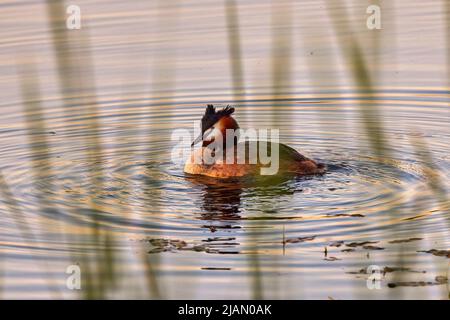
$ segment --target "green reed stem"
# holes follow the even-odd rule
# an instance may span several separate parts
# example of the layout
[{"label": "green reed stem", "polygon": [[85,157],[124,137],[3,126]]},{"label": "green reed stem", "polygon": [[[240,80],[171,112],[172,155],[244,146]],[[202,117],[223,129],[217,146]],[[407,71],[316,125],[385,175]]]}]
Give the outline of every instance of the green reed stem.
[{"label": "green reed stem", "polygon": [[233,87],[233,91],[234,99],[237,100],[240,94],[245,92],[243,77],[243,67],[241,51],[240,38],[240,31],[238,13],[237,5],[235,0],[226,0],[225,4],[226,8],[226,15],[227,29],[229,48],[230,63]]},{"label": "green reed stem", "polygon": [[[351,73],[355,83],[362,89],[366,90],[370,98],[375,98],[374,85],[364,55],[358,42],[348,24],[347,19],[347,15],[344,10],[334,10],[328,5],[328,11],[334,24],[334,30],[339,42],[342,55],[351,69]],[[364,128],[372,148],[378,157],[382,157],[387,155],[387,140],[384,133],[380,112],[377,104],[373,103],[370,107],[359,106],[359,110],[364,124]],[[348,43],[348,47],[345,47],[346,40],[345,36],[349,38]],[[374,32],[379,32],[375,30]],[[374,47],[376,47],[377,42]]]},{"label": "green reed stem", "polygon": [[[84,114],[90,114],[88,128],[92,134],[90,140],[86,139],[87,151],[87,157],[89,161],[88,176],[94,189],[90,198],[89,205],[91,209],[92,226],[90,237],[97,247],[104,250],[97,254],[94,260],[90,262],[85,253],[81,255],[81,266],[86,282],[84,294],[86,298],[91,299],[104,298],[108,289],[113,287],[115,283],[114,274],[114,260],[115,253],[112,249],[114,238],[107,228],[102,229],[99,221],[98,212],[102,212],[102,206],[97,202],[103,189],[103,164],[104,158],[99,136],[100,128],[98,121],[98,113],[95,92],[95,84],[93,80],[93,70],[91,61],[88,28],[85,20],[83,30],[76,30],[69,35],[69,31],[65,28],[65,2],[47,0],[47,8],[56,60],[64,109],[68,117],[75,116],[67,100],[76,95],[78,99],[82,92],[83,87],[93,90],[94,94],[78,101],[85,107]],[[75,46],[82,49],[75,54],[72,50]],[[95,274],[91,273],[95,270]]]}]

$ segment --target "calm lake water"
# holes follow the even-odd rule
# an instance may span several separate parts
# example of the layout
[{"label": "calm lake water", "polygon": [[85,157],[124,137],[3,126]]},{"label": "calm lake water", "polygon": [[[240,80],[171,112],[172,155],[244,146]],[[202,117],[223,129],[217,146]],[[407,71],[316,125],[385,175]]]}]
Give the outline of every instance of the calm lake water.
[{"label": "calm lake water", "polygon": [[[375,299],[392,298],[449,299],[449,253],[450,245],[450,204],[447,197],[450,188],[448,34],[444,1],[382,1],[382,30],[367,30],[365,1],[348,1],[347,17],[335,14],[342,12],[336,0],[328,10],[326,2],[242,1],[234,8],[231,2],[203,1],[135,1],[79,1],[82,17],[82,30],[65,30],[65,7],[50,10],[45,1],[7,2],[0,4],[0,86],[2,94],[0,125],[0,188],[0,297],[5,298],[81,298],[93,291],[106,298],[172,298]],[[218,181],[184,176],[182,164],[171,161],[173,131],[180,128],[193,130],[207,103],[236,105],[235,116],[242,128],[279,128],[281,141],[328,165],[328,172],[321,176],[283,180],[261,185],[242,180]],[[385,141],[385,153],[381,159],[371,147],[371,136],[366,134],[367,121],[362,110],[378,110]],[[371,78],[373,92],[354,80],[348,50],[356,40]],[[81,290],[68,290],[66,268],[77,264],[81,270]],[[382,270],[380,289],[368,289],[366,268],[376,265]],[[345,20],[352,33],[345,32]]]}]

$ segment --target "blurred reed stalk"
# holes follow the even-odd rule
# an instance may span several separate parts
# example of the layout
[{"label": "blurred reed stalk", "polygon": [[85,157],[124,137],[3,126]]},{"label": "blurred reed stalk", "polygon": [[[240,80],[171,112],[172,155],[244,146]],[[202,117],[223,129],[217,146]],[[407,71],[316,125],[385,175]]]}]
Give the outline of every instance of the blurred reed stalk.
[{"label": "blurred reed stalk", "polygon": [[415,147],[415,152],[421,163],[423,164],[422,168],[422,172],[426,178],[427,184],[429,188],[435,195],[439,199],[439,203],[446,204],[448,205],[447,200],[447,196],[445,187],[442,181],[440,173],[438,168],[433,158],[428,146],[426,142],[420,135],[416,135],[410,139],[410,143]]},{"label": "blurred reed stalk", "polygon": [[[414,146],[416,156],[420,161],[422,168],[422,173],[426,179],[427,186],[433,195],[436,201],[439,205],[439,212],[444,214],[444,220],[449,231],[450,229],[450,215],[448,214],[450,211],[450,204],[444,182],[442,180],[440,171],[434,160],[425,140],[418,134],[410,139],[410,144]],[[447,285],[448,297],[450,300],[450,287]],[[449,276],[448,271],[447,274],[442,274],[442,276]]]},{"label": "blurred reed stalk", "polygon": [[[364,125],[364,129],[372,150],[379,161],[390,160],[388,141],[384,131],[382,120],[382,114],[376,101],[375,82],[370,72],[369,65],[359,42],[350,26],[350,20],[345,4],[340,3],[333,8],[332,1],[329,0],[327,4],[327,10],[333,24],[333,28],[340,48],[341,54],[345,61],[347,66],[351,69],[351,74],[357,91],[362,90],[367,93],[369,100],[374,102],[371,105],[366,107],[361,103],[358,109]],[[371,63],[375,70],[379,67],[378,60],[380,40],[380,36],[373,36],[368,38],[373,42],[367,45],[371,48],[372,59]],[[400,247],[400,251],[397,255],[397,266],[404,267],[404,257],[403,247]],[[396,219],[399,212],[397,207],[390,207],[389,213],[392,220]],[[390,237],[398,231],[388,229]],[[394,272],[393,281],[397,282],[398,275]],[[367,17],[365,10],[361,13],[362,17]],[[358,28],[366,28],[366,24],[361,24]],[[391,289],[388,293],[391,297],[394,293]],[[371,32],[380,32],[383,30],[371,30]],[[394,228],[398,228],[398,224],[394,224]]]},{"label": "blurred reed stalk", "polygon": [[245,95],[245,89],[243,77],[243,66],[241,52],[240,35],[240,31],[237,5],[235,0],[226,0],[225,5],[227,29],[228,38],[229,56],[231,71],[233,87],[233,96],[235,101],[239,99],[243,95]]},{"label": "blurred reed stalk", "polygon": [[3,285],[4,271],[3,261],[1,258],[0,260],[0,299],[3,300],[4,284]]},{"label": "blurred reed stalk", "polygon": [[273,106],[272,104],[274,119],[274,127],[277,127],[277,123],[281,120],[280,113],[275,110],[283,105],[282,99],[283,90],[290,92],[292,79],[292,45],[293,41],[292,34],[292,25],[293,5],[291,0],[272,0],[271,4],[271,86]]},{"label": "blurred reed stalk", "polygon": [[271,27],[272,31],[271,58],[272,86],[272,90],[273,100],[275,101],[283,91],[283,89],[291,89],[291,83],[292,57],[291,49],[293,40],[292,37],[292,14],[293,10],[292,1],[288,0],[272,0],[271,5]]},{"label": "blurred reed stalk", "polygon": [[447,57],[447,78],[448,84],[447,91],[449,108],[450,106],[450,1],[446,0],[443,0],[445,13],[446,28],[445,31],[446,37]]},{"label": "blurred reed stalk", "polygon": [[[238,101],[245,93],[245,86],[243,76],[243,66],[240,39],[239,13],[237,4],[235,0],[225,0],[226,27],[228,38],[229,57],[232,80],[232,92],[234,101]],[[251,282],[252,294],[253,299],[263,299],[263,287],[261,275],[256,237],[249,236],[253,239],[251,241],[254,245],[248,254],[249,260],[249,269]]]},{"label": "blurred reed stalk", "polygon": [[[374,82],[370,73],[366,59],[359,43],[349,25],[349,21],[346,9],[342,4],[336,7],[332,7],[332,1],[328,1],[327,9],[333,23],[333,28],[341,50],[342,55],[346,61],[346,63],[351,69],[351,73],[355,84],[361,90],[367,91],[368,97],[375,102],[369,107],[365,107],[360,104],[359,111],[364,124],[364,128],[372,148],[376,155],[380,158],[387,156],[388,142],[385,136],[381,115],[375,99],[376,95],[374,88]],[[375,55],[378,51],[377,47],[379,44],[378,39],[373,45]],[[381,30],[373,30],[373,32],[378,32]],[[361,27],[365,28],[365,25]]]},{"label": "blurred reed stalk", "polygon": [[[410,138],[410,144],[414,147],[415,153],[420,161],[419,161],[422,165],[422,174],[425,176],[428,188],[433,193],[435,198],[440,207],[438,211],[444,214],[444,221],[446,222],[447,230],[450,230],[450,215],[448,214],[450,211],[450,204],[447,191],[445,186],[445,182],[442,180],[441,173],[433,158],[432,154],[426,142],[419,133],[416,135]],[[444,24],[445,28],[444,33],[446,36],[446,46],[447,52],[446,56],[447,82],[447,93],[449,105],[450,108],[450,1],[446,0],[442,0],[445,22]],[[447,284],[447,296],[450,300],[450,286]],[[443,274],[443,276],[450,277],[447,270],[447,274]]]},{"label": "blurred reed stalk", "polygon": [[[150,78],[149,99],[161,97],[162,91],[166,94],[165,99],[152,105],[152,112],[157,112],[162,111],[169,112],[167,107],[173,103],[173,97],[176,85],[176,71],[177,53],[174,47],[174,41],[169,41],[162,51],[158,43],[151,48],[155,51],[148,52],[152,59],[149,68]],[[172,1],[169,6],[168,1],[157,0],[152,9],[158,13],[152,29],[155,33],[155,35],[164,39],[170,39],[173,34],[176,34],[178,24],[179,12],[179,0]],[[145,268],[146,280],[147,286],[153,298],[160,299],[164,297],[164,287],[157,275],[157,270],[160,266],[160,256],[155,254],[149,255],[145,250],[140,254],[140,258]],[[164,182],[155,178],[150,180],[152,181],[152,192],[144,195],[149,207],[154,212],[160,212],[159,201],[162,195]],[[157,127],[152,127],[149,125],[145,127],[145,144],[150,147],[158,143],[160,136],[156,133]],[[149,150],[145,155],[144,161],[158,162],[161,159],[155,159],[154,154]],[[155,120],[145,109],[142,118],[144,123]],[[161,238],[162,231],[157,228],[148,236],[151,238]],[[152,176],[151,170],[146,171],[146,175]]]},{"label": "blurred reed stalk", "polygon": [[[290,94],[292,85],[292,68],[293,70],[292,49],[294,40],[292,36],[293,30],[292,24],[294,8],[292,0],[271,0],[271,62],[272,98],[273,104],[272,108],[274,116],[273,125],[276,129],[282,119],[277,108],[282,107],[284,103],[282,95],[285,89]],[[271,291],[277,296],[280,292],[279,283],[278,279],[274,279]],[[278,272],[278,256],[274,254],[276,272]],[[290,114],[292,110],[289,106],[287,112],[284,117],[290,118]],[[283,244],[283,254],[284,252],[284,242]]]},{"label": "blurred reed stalk", "polygon": [[51,148],[47,140],[47,132],[41,104],[41,96],[39,90],[38,75],[34,68],[33,62],[25,62],[23,63],[17,63],[21,80],[21,85],[24,109],[24,114],[27,126],[27,134],[29,138],[29,147],[31,151],[31,164],[34,176],[33,181],[35,188],[39,193],[37,196],[39,204],[40,210],[44,212],[51,207],[48,198],[47,192],[51,192],[53,188],[52,177]]},{"label": "blurred reed stalk", "polygon": [[[75,100],[83,115],[89,115],[89,122],[88,129],[91,139],[86,138],[87,158],[89,165],[86,169],[93,188],[93,192],[86,191],[86,194],[91,194],[89,201],[92,225],[90,239],[102,251],[96,252],[95,259],[89,259],[85,253],[80,256],[81,262],[80,267],[83,273],[84,287],[83,293],[87,299],[100,299],[106,297],[108,289],[114,288],[116,283],[114,274],[115,254],[113,249],[114,235],[106,228],[102,228],[99,219],[99,213],[103,212],[98,200],[103,188],[103,155],[99,132],[98,113],[90,52],[89,37],[86,18],[83,19],[83,28],[79,30],[71,30],[70,36],[65,24],[66,14],[65,10],[66,6],[64,1],[57,1],[47,0],[47,8],[48,16],[57,65],[57,70],[59,77],[62,100],[66,114],[69,118],[77,116],[76,111],[70,99],[82,95],[80,99]],[[93,92],[86,94],[86,87]],[[82,243],[81,239],[74,239],[78,243]],[[73,52],[76,47],[78,52]]]},{"label": "blurred reed stalk", "polygon": [[[375,93],[374,88],[374,82],[370,74],[365,57],[357,41],[348,25],[348,19],[343,9],[337,10],[328,6],[330,16],[334,22],[334,30],[341,46],[342,55],[346,57],[347,63],[352,69],[352,74],[356,84],[369,92],[370,97],[374,97]],[[421,160],[423,173],[427,179],[428,186],[433,193],[440,204],[444,204],[448,203],[446,193],[440,178],[439,171],[435,165],[426,143],[421,138],[411,139],[411,144],[414,146],[417,157]],[[366,132],[371,143],[372,148],[378,157],[389,160],[388,143],[387,139],[384,134],[383,126],[381,122],[381,115],[375,103],[371,108],[366,108],[360,107],[360,111],[365,124]],[[380,36],[372,36],[372,42],[374,58],[371,60],[372,66],[377,71],[379,51]],[[400,246],[400,251],[397,256],[397,265],[404,268],[404,248]],[[394,220],[396,217],[399,209],[392,207],[389,212]],[[348,37],[349,49],[345,50],[344,44],[346,39]],[[393,282],[397,282],[398,276],[395,272],[393,278]],[[446,213],[447,207],[442,207],[441,211]],[[450,6],[447,1],[447,13]],[[450,22],[447,19],[447,27]],[[449,33],[449,27],[445,32]],[[388,294],[394,294],[390,290]],[[395,230],[390,231],[395,234]]]},{"label": "blurred reed stalk", "polygon": [[[31,166],[33,173],[33,179],[32,183],[36,191],[39,210],[44,215],[52,206],[48,198],[48,193],[52,191],[53,187],[52,180],[53,175],[51,171],[52,166],[51,161],[50,146],[47,140],[47,133],[41,103],[41,96],[39,90],[38,74],[35,70],[35,66],[32,60],[32,57],[28,57],[29,61],[17,63],[20,80],[27,130],[27,134],[29,138],[29,146],[31,150]],[[26,218],[19,209],[19,204],[15,203],[16,211],[12,211],[20,214],[20,224],[18,228],[26,227],[26,233],[30,233],[31,238],[34,245],[39,246],[36,237],[27,225]],[[44,262],[45,271],[49,279],[56,291],[50,290],[49,292],[59,298],[61,297],[53,275],[49,271],[48,263]],[[41,229],[45,230],[46,226],[45,222],[40,218]],[[11,192],[8,196],[10,200],[14,199]],[[59,221],[59,216],[55,218]]]},{"label": "blurred reed stalk", "polygon": [[[39,248],[40,246],[32,229],[28,223],[25,215],[21,209],[19,203],[15,198],[8,185],[1,171],[0,172],[0,195],[3,199],[5,204],[8,206],[10,215],[15,222],[16,223],[16,227],[21,236],[23,240],[29,247],[34,247]],[[54,278],[49,270],[49,266],[46,260],[43,260],[42,263],[38,263],[39,266],[42,267],[47,283],[48,290],[53,299],[61,299],[61,296],[57,286],[55,284]],[[0,281],[1,279],[1,271],[0,273]]]},{"label": "blurred reed stalk", "polygon": [[[446,37],[447,55],[447,74],[448,86],[447,90],[450,91],[450,1],[448,0],[443,0],[443,4],[445,15],[445,27],[446,25],[445,32]],[[449,100],[449,104],[450,106],[450,102]]]}]

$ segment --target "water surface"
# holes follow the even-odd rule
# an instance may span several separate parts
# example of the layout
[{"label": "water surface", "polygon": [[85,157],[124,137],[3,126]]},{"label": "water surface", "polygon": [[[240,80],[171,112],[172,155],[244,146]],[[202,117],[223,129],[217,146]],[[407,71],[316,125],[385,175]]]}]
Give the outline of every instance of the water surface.
[{"label": "water surface", "polygon": [[[0,201],[0,293],[3,298],[85,298],[89,287],[105,286],[101,296],[111,298],[235,298],[316,299],[448,298],[448,283],[435,280],[449,275],[449,257],[432,250],[450,250],[448,187],[450,164],[448,149],[450,116],[443,5],[438,1],[426,2],[396,1],[395,7],[388,3],[382,33],[376,36],[365,28],[365,5],[350,4],[352,29],[362,45],[373,79],[373,91],[355,84],[346,61],[340,54],[340,45],[349,46],[348,36],[338,41],[324,3],[313,1],[300,4],[243,1],[239,6],[242,79],[233,72],[234,59],[229,48],[229,30],[223,5],[208,1],[144,4],[107,1],[79,2],[86,19],[81,30],[66,33],[73,49],[64,53],[80,63],[62,71],[55,54],[54,28],[48,21],[46,2],[32,1],[25,6],[18,3],[2,4],[1,59],[2,116],[0,120],[0,170],[4,179]],[[182,164],[171,162],[174,129],[190,129],[201,116],[207,103],[236,105],[236,118],[242,128],[279,128],[281,141],[329,167],[325,175],[282,180],[261,185],[240,180],[218,181],[188,177],[182,172]],[[365,133],[364,109],[379,108],[386,146],[381,158],[371,146],[371,137]],[[374,264],[384,270],[380,289],[368,290],[364,270]],[[82,291],[68,290],[66,268],[73,264],[81,265]],[[272,50],[274,33],[288,49]],[[283,72],[280,82],[276,80],[277,69]],[[379,48],[373,42],[378,36]]]}]

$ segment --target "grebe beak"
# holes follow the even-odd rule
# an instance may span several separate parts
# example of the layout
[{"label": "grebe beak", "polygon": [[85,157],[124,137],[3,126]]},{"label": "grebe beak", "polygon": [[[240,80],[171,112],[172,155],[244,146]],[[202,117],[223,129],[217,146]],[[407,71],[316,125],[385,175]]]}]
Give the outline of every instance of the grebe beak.
[{"label": "grebe beak", "polygon": [[198,143],[206,139],[210,136],[214,129],[214,127],[212,127],[201,133],[200,134],[192,143],[191,146],[192,147]]},{"label": "grebe beak", "polygon": [[192,142],[191,147],[192,147],[203,140],[203,133],[202,133]]}]

